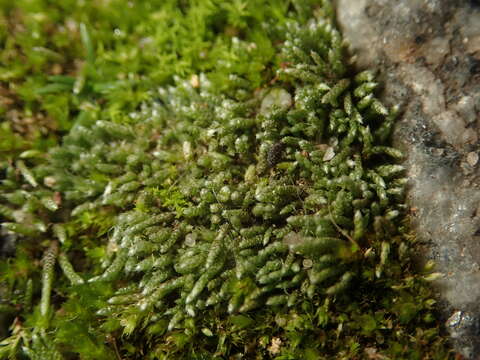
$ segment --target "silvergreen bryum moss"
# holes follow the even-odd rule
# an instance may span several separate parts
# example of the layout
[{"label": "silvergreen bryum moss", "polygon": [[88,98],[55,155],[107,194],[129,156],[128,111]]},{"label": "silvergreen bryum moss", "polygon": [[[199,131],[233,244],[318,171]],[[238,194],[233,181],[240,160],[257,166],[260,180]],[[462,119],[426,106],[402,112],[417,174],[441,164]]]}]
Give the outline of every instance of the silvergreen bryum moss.
[{"label": "silvergreen bryum moss", "polygon": [[[39,304],[30,315],[27,295],[24,310],[11,327],[11,336],[0,343],[0,358],[22,356],[33,359],[263,359],[349,359],[372,358],[444,359],[452,356],[439,333],[430,292],[425,283],[436,274],[413,272],[409,258],[411,240],[407,234],[404,197],[406,180],[401,161],[403,154],[388,144],[398,109],[388,109],[374,95],[377,84],[371,71],[352,73],[342,38],[334,24],[330,5],[325,2],[302,21],[305,14],[292,13],[292,20],[285,26],[270,26],[269,31],[281,34],[280,55],[282,62],[271,82],[252,93],[247,79],[231,74],[228,94],[218,95],[205,73],[186,80],[177,78],[175,85],[154,90],[153,100],[129,115],[129,122],[119,123],[105,119],[77,123],[59,146],[45,155],[27,151],[12,163],[3,164],[4,177],[0,189],[3,230],[21,235],[25,241],[42,241],[49,247],[44,257],[42,279],[35,278]],[[55,257],[60,268],[54,273]]]}]

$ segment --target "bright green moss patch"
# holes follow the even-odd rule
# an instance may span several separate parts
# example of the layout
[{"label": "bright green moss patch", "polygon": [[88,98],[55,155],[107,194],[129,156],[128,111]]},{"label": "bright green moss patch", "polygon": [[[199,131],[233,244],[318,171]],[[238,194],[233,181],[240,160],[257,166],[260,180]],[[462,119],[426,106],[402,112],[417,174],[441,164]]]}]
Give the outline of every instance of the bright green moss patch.
[{"label": "bright green moss patch", "polygon": [[249,87],[253,89],[271,77],[270,63],[274,60],[276,35],[264,28],[265,23],[280,24],[285,22],[287,12],[294,5],[283,1],[228,2],[222,1],[96,1],[18,1],[0,2],[0,45],[3,50],[0,54],[0,115],[17,131],[30,138],[52,137],[56,130],[63,134],[77,119],[92,118],[107,118],[122,122],[130,111],[136,110],[141,103],[151,98],[150,89],[172,82],[173,76],[189,77],[200,72],[208,72],[218,91],[226,91],[230,83],[227,79],[233,73],[245,78]]},{"label": "bright green moss patch", "polygon": [[[71,91],[67,99],[89,96],[89,104],[59,145],[46,152],[22,152],[13,146],[2,166],[0,214],[5,235],[22,238],[16,257],[2,261],[5,296],[0,311],[15,319],[7,337],[0,344],[0,358],[63,359],[332,359],[400,359],[446,359],[452,356],[439,327],[428,280],[435,276],[428,267],[421,273],[412,268],[410,253],[414,245],[408,230],[404,200],[406,181],[399,151],[388,144],[398,108],[388,109],[374,96],[377,84],[371,71],[355,74],[349,66],[347,54],[328,2],[257,2],[165,2],[155,7],[135,5],[147,18],[121,30],[127,38],[138,32],[155,40],[136,47],[113,47],[125,52],[125,68],[139,64],[125,79],[117,79],[124,66],[101,72],[106,64],[119,60],[108,57],[108,40],[92,24],[101,11],[79,25],[87,70],[71,80],[47,84],[40,93]],[[129,92],[141,87],[147,96],[138,98]],[[42,258],[42,262],[25,264],[26,253],[32,259]],[[158,51],[154,67],[149,46]]]}]

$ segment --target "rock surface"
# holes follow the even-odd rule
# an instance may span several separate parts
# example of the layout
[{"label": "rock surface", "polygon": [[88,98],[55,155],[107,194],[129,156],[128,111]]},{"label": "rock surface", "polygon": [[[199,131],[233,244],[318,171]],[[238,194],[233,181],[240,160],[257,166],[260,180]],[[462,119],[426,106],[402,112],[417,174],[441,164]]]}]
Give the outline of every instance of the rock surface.
[{"label": "rock surface", "polygon": [[438,270],[445,275],[437,284],[444,307],[444,321],[458,352],[468,359],[480,359],[480,173],[479,169],[480,103],[480,5],[479,1],[453,0],[449,1],[431,0],[337,0],[338,22],[356,57],[358,69],[371,68],[380,69],[380,78],[384,86],[382,97],[387,104],[401,104],[403,112],[394,139],[407,155],[406,164],[410,180],[409,201],[416,233],[425,250],[425,259],[435,259]]}]

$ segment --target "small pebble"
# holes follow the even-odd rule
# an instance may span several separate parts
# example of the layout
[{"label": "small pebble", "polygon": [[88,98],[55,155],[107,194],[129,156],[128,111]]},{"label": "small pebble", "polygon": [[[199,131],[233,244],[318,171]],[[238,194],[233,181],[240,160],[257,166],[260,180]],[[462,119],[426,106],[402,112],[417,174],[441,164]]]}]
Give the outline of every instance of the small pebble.
[{"label": "small pebble", "polygon": [[302,243],[303,238],[298,233],[291,231],[293,232],[288,233],[283,239],[283,242],[288,245],[290,246],[294,246]]},{"label": "small pebble", "polygon": [[275,106],[281,109],[286,109],[292,106],[293,101],[291,96],[289,92],[281,88],[275,88],[271,90],[264,98],[261,104],[260,114],[267,114],[273,106]]},{"label": "small pebble", "polygon": [[192,157],[192,144],[189,142],[184,140],[182,148],[183,150],[183,154],[186,160],[190,160]]},{"label": "small pebble", "polygon": [[469,154],[468,152],[466,159],[468,164],[473,167],[478,163],[479,157],[478,153],[474,152],[470,152]]},{"label": "small pebble", "polygon": [[186,245],[191,247],[195,245],[196,243],[197,234],[194,233],[190,233],[186,235],[185,239],[185,243]]},{"label": "small pebble", "polygon": [[303,267],[306,268],[311,268],[313,265],[313,261],[310,259],[304,259],[302,263]]},{"label": "small pebble", "polygon": [[193,74],[190,80],[190,83],[193,88],[197,88],[200,87],[200,80],[198,75],[194,74],[194,76]]},{"label": "small pebble", "polygon": [[323,157],[323,161],[330,161],[335,155],[334,149],[331,147],[329,147],[326,151]]},{"label": "small pebble", "polygon": [[54,177],[50,176],[46,176],[44,179],[44,185],[48,187],[52,187],[55,186],[56,182],[56,179]]}]

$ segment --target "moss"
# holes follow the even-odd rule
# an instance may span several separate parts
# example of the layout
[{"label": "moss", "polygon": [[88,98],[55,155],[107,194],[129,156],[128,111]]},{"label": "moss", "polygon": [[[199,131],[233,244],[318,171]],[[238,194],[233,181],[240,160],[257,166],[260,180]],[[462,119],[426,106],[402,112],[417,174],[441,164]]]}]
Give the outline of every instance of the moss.
[{"label": "moss", "polygon": [[[128,121],[127,113],[138,109],[141,103],[151,98],[151,88],[171,83],[174,76],[190,77],[201,72],[209,72],[219,91],[226,91],[230,83],[226,80],[231,72],[247,78],[249,86],[258,87],[269,75],[269,63],[274,60],[276,36],[263,31],[263,22],[284,23],[290,2],[278,1],[235,2],[163,0],[149,1],[71,1],[53,2],[46,0],[0,1],[0,43],[3,50],[0,54],[0,121],[9,123],[9,127],[34,143],[29,145],[44,150],[70,129],[75,122],[87,119],[108,118],[119,122]],[[233,43],[233,38],[245,40]],[[0,135],[4,137],[4,130],[0,129]]]},{"label": "moss", "polygon": [[[414,245],[408,229],[404,200],[405,182],[400,152],[388,145],[397,109],[387,109],[375,96],[376,85],[372,72],[353,73],[329,3],[294,2],[261,3],[257,12],[250,3],[164,3],[154,19],[167,22],[182,15],[192,23],[179,23],[183,32],[197,25],[212,47],[210,59],[182,63],[190,58],[179,57],[167,66],[168,76],[152,72],[140,109],[136,104],[126,116],[127,104],[115,101],[109,85],[97,86],[89,96],[105,91],[108,113],[80,116],[59,146],[43,152],[22,152],[12,146],[8,160],[1,163],[4,174],[0,194],[6,205],[0,208],[4,229],[23,237],[18,257],[3,262],[7,311],[31,296],[22,295],[33,285],[34,301],[41,303],[31,312],[25,301],[19,305],[11,335],[0,343],[0,357],[114,359],[209,359],[213,358],[338,359],[371,358],[447,359],[453,356],[436,320],[434,295],[428,285],[432,269],[414,270],[409,257]],[[87,24],[78,28],[86,50],[86,79],[95,78],[98,50]],[[198,54],[204,44],[196,38],[193,44],[174,30],[167,31],[167,48],[186,40],[178,52]],[[26,264],[21,249],[28,249],[32,258],[41,258],[41,248],[47,249],[42,265]],[[52,272],[58,245],[60,270]],[[21,268],[30,282],[12,275]],[[61,91],[52,84],[42,92]]]}]

